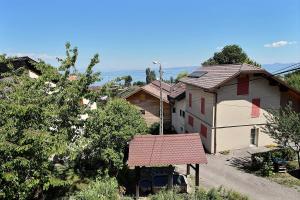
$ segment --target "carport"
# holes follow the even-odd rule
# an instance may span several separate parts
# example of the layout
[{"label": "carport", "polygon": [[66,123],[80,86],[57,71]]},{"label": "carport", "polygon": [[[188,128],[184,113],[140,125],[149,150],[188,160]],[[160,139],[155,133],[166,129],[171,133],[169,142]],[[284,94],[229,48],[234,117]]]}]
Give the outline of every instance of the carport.
[{"label": "carport", "polygon": [[[203,147],[199,133],[190,133],[186,134],[158,135],[140,135],[136,136],[130,141],[129,146],[129,157],[127,163],[129,167],[135,169],[136,177],[136,198],[139,198],[139,191],[140,169],[141,167],[168,166],[172,169],[172,165],[187,165],[187,174],[191,173],[190,172],[190,166],[195,170],[196,177],[195,178],[195,185],[199,187],[199,164],[207,164],[207,159]],[[168,186],[169,188],[173,187],[173,175],[170,170],[168,181]]]}]

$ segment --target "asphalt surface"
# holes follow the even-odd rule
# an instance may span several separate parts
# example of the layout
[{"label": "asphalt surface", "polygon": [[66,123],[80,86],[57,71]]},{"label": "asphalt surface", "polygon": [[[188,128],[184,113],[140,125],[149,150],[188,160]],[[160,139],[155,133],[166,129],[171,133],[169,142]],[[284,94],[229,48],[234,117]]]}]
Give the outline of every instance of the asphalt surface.
[{"label": "asphalt surface", "polygon": [[[208,161],[208,165],[200,165],[200,186],[207,188],[218,187],[222,185],[226,188],[234,190],[247,195],[250,199],[255,200],[300,200],[300,194],[299,189],[291,188],[276,183],[269,180],[265,178],[253,175],[244,171],[240,168],[247,161],[247,157],[249,157],[249,149],[245,149],[243,150],[238,150],[230,153],[230,155],[207,155]],[[181,165],[177,166],[177,170],[181,173],[186,174],[186,165]],[[194,172],[191,168],[192,175]]]}]

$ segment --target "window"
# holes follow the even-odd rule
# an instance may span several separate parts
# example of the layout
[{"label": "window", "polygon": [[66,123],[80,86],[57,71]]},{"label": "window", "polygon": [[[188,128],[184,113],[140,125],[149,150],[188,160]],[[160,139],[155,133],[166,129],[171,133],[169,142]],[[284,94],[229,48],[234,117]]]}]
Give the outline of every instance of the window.
[{"label": "window", "polygon": [[237,95],[247,95],[249,92],[249,77],[247,76],[243,77],[239,77],[238,79],[237,88]]},{"label": "window", "polygon": [[205,114],[205,98],[201,98],[201,113],[204,114]]},{"label": "window", "polygon": [[260,99],[258,98],[254,99],[252,99],[252,107],[251,116],[252,118],[256,118],[260,116]]},{"label": "window", "polygon": [[192,95],[193,94],[189,93],[189,107],[192,107]]},{"label": "window", "polygon": [[141,114],[145,115],[145,110],[140,110]]},{"label": "window", "polygon": [[176,113],[176,109],[177,108],[173,107],[172,112],[175,113]]},{"label": "window", "polygon": [[185,111],[182,111],[182,117],[185,118]]},{"label": "window", "polygon": [[188,116],[188,124],[193,127],[194,121],[193,117],[192,116]]},{"label": "window", "polygon": [[259,129],[257,128],[253,128],[251,129],[250,138],[250,144],[252,145],[256,145],[257,147],[258,141],[258,133]]},{"label": "window", "polygon": [[204,137],[206,138],[207,136],[207,127],[203,124],[201,124],[200,129],[200,134]]}]

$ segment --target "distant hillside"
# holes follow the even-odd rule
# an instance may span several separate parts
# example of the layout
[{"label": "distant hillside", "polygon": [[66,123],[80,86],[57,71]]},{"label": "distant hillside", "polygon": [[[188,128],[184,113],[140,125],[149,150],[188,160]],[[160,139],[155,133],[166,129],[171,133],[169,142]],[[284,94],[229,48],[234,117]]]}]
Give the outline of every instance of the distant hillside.
[{"label": "distant hillside", "polygon": [[263,68],[264,68],[270,72],[273,72],[281,69],[292,65],[296,63],[275,63],[273,64],[262,64]]}]

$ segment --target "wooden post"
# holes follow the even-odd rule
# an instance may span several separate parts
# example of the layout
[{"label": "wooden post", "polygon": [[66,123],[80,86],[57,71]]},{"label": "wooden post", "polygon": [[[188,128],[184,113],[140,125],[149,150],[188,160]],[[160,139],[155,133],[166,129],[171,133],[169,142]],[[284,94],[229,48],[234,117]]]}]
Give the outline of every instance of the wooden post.
[{"label": "wooden post", "polygon": [[135,167],[136,181],[135,179],[136,183],[136,194],[135,199],[138,200],[139,198],[139,187],[140,173],[140,167],[138,166]]},{"label": "wooden post", "polygon": [[172,165],[169,165],[169,169],[168,172],[169,170],[168,175],[168,189],[172,189],[173,187],[173,169]]},{"label": "wooden post", "polygon": [[195,177],[195,183],[196,189],[199,185],[199,164],[196,164],[196,167],[195,172],[196,170]]},{"label": "wooden post", "polygon": [[190,164],[187,164],[187,166],[186,175],[190,175]]}]

